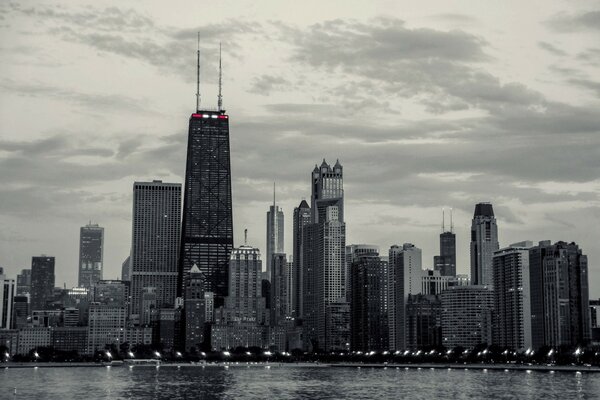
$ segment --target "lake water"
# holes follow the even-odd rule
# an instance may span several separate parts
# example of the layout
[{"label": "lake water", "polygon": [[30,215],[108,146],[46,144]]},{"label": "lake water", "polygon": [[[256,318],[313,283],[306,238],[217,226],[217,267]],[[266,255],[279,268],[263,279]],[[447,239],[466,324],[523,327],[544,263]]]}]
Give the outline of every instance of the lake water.
[{"label": "lake water", "polygon": [[283,367],[273,366],[269,369],[262,367],[208,367],[204,369],[198,367],[162,368],[136,366],[131,369],[125,366],[106,368],[52,368],[0,369],[0,399],[13,399],[14,386],[18,389],[16,399],[274,399],[386,399],[391,398],[428,399],[600,399],[600,374],[567,372],[547,372],[456,370],[402,369]]}]

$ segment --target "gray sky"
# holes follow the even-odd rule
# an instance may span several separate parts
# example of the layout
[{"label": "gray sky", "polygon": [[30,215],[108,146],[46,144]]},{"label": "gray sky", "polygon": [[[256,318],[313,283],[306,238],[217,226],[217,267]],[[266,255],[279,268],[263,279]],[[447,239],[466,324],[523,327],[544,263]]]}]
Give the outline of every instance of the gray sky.
[{"label": "gray sky", "polygon": [[43,253],[57,257],[57,285],[76,283],[79,227],[91,220],[105,227],[105,278],[117,277],[130,248],[132,183],[136,180],[183,181],[188,116],[194,110],[196,31],[202,35],[202,103],[215,107],[219,40],[223,42],[224,103],[230,115],[236,244],[241,244],[244,228],[249,228],[249,242],[265,250],[265,219],[275,181],[286,219],[286,250],[291,250],[291,218],[293,207],[310,194],[309,177],[315,162],[340,160],[344,166],[348,243],[374,243],[385,252],[391,244],[411,242],[423,249],[424,266],[430,266],[437,251],[442,207],[453,207],[458,249],[458,272],[469,272],[469,228],[475,202],[491,201],[497,214],[501,246],[527,239],[576,241],[590,258],[591,296],[600,297],[600,249],[597,245],[600,229],[600,3],[588,1],[421,2],[403,1],[233,1],[213,2],[121,1],[116,8],[97,2],[1,2],[0,11],[0,263],[11,276],[30,265],[31,256]]}]

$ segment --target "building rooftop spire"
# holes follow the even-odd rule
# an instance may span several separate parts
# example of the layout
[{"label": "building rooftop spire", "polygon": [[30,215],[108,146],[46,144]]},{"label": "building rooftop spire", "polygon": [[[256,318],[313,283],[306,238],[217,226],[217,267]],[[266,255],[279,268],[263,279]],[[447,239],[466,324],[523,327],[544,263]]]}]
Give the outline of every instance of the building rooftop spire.
[{"label": "building rooftop spire", "polygon": [[222,58],[221,45],[221,41],[219,44],[219,78],[218,87],[219,85],[218,92],[218,111],[221,111],[223,107],[222,88]]},{"label": "building rooftop spire", "polygon": [[200,33],[198,30],[197,39],[197,80],[196,105],[196,111],[200,111]]}]

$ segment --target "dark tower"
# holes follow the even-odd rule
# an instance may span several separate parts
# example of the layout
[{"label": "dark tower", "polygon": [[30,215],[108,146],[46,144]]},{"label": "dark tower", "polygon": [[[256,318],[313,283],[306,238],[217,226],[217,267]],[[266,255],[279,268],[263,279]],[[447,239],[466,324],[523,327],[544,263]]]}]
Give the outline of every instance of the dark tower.
[{"label": "dark tower", "polygon": [[[196,111],[190,116],[189,124],[181,242],[179,258],[178,297],[184,295],[184,284],[187,275],[194,264],[205,277],[205,291],[215,293],[216,306],[222,305],[223,298],[228,295],[228,267],[233,241],[230,153],[228,116],[221,107],[222,101],[220,97],[218,110],[200,109],[200,96],[198,83]],[[198,49],[198,82],[200,69]]]},{"label": "dark tower", "polygon": [[451,208],[450,215],[450,230],[446,230],[445,221],[445,215],[443,210],[442,232],[440,235],[440,256],[434,256],[434,269],[439,270],[442,276],[456,276],[456,236],[453,231],[452,210]]}]

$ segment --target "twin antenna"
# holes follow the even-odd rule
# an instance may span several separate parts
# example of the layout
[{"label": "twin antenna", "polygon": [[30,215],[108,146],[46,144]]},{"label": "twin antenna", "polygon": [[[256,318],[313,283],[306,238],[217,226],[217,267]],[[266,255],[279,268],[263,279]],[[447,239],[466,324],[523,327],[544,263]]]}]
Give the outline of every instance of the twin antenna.
[{"label": "twin antenna", "polygon": [[[197,81],[196,104],[196,110],[199,111],[200,109],[200,102],[201,98],[200,93],[200,32],[198,32],[197,47]],[[223,110],[222,85],[222,58],[221,43],[219,43],[219,69],[218,92],[218,112]]]},{"label": "twin antenna", "polygon": [[[442,233],[446,232],[445,225],[445,210],[443,207],[442,212]],[[454,209],[450,208],[450,230],[449,232],[453,233],[453,223],[452,214],[453,210]]]}]

